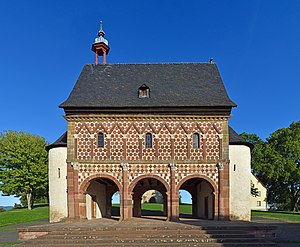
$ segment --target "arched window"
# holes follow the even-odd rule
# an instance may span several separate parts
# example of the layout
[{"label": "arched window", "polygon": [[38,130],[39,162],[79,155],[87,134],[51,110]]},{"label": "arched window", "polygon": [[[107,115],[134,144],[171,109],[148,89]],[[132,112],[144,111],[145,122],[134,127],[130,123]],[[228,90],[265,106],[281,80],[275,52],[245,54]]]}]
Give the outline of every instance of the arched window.
[{"label": "arched window", "polygon": [[152,134],[151,133],[147,133],[146,136],[146,148],[152,148]]},{"label": "arched window", "polygon": [[194,133],[193,136],[193,148],[199,148],[200,147],[199,138],[199,134],[198,133]]},{"label": "arched window", "polygon": [[104,134],[102,133],[98,133],[98,148],[103,148],[104,146]]}]

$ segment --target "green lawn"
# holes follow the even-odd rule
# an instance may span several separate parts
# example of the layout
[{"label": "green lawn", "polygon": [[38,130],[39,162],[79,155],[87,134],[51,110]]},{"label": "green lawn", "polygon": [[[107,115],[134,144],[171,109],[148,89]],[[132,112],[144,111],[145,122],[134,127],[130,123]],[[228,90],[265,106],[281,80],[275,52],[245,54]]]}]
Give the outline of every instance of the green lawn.
[{"label": "green lawn", "polygon": [[26,222],[30,222],[36,220],[47,218],[49,218],[49,207],[47,206],[37,206],[39,207],[34,207],[31,211],[26,208],[16,209],[9,210],[4,212],[0,213],[0,227],[11,225],[18,224]]},{"label": "green lawn", "polygon": [[266,211],[268,212],[260,211],[252,211],[251,215],[254,217],[256,216],[265,218],[276,219],[288,222],[295,222],[299,223],[300,221],[300,212],[279,211]]},{"label": "green lawn", "polygon": [[[163,204],[155,203],[146,203],[142,204],[143,215],[163,215]],[[179,207],[181,215],[182,214],[191,214],[192,212],[192,208],[191,204],[181,204]],[[113,214],[114,215],[119,215],[119,204],[113,204],[113,210],[112,208]]]}]

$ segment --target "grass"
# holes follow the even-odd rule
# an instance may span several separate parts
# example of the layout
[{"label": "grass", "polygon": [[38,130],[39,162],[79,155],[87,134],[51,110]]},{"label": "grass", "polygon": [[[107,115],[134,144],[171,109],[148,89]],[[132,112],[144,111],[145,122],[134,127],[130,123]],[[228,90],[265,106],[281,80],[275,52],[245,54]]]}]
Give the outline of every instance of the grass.
[{"label": "grass", "polygon": [[[145,203],[143,204],[142,205],[142,210],[143,210],[142,214],[145,215],[163,215],[163,204],[155,203]],[[179,208],[181,214],[191,214],[192,212],[192,205],[190,204],[180,204]],[[112,213],[114,215],[119,215],[119,209],[120,205],[118,204],[113,204]]]},{"label": "grass", "polygon": [[300,212],[279,211],[252,211],[251,215],[253,216],[251,217],[260,217],[272,219],[275,219],[287,222],[291,222],[300,223]]},{"label": "grass", "polygon": [[15,241],[17,242],[0,242],[1,245],[5,245],[9,246],[21,243],[20,241]]},{"label": "grass", "polygon": [[47,206],[37,206],[39,207],[35,207],[31,210],[26,209],[28,208],[15,209],[9,210],[2,213],[0,213],[0,227],[18,224],[42,219],[49,218],[49,207]]}]

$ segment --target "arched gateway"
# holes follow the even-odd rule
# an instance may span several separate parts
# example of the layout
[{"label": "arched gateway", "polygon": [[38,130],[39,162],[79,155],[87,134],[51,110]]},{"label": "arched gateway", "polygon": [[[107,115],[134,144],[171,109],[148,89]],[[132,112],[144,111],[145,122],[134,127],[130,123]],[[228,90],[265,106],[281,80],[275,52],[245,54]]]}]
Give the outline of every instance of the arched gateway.
[{"label": "arched gateway", "polygon": [[[217,67],[215,63],[125,64],[106,64],[106,56],[110,48],[101,28],[92,49],[96,54],[96,64],[85,65],[68,99],[59,106],[64,109],[68,127],[67,132],[49,147],[50,221],[58,221],[64,218],[95,218],[111,216],[111,197],[117,190],[120,195],[120,218],[125,220],[141,216],[141,196],[147,191],[152,189],[160,192],[163,198],[164,213],[168,220],[177,220],[179,216],[179,189],[187,190],[192,196],[194,217],[213,219],[249,219],[250,213],[247,199],[248,193],[250,201],[250,152],[248,147],[241,150],[240,146],[230,149],[229,140],[233,137],[233,143],[245,147],[245,143],[241,141],[235,132],[229,136],[228,120],[235,103],[230,100],[227,94]],[[103,64],[98,64],[98,56],[104,56]],[[244,195],[243,200],[239,200],[239,194]]]}]

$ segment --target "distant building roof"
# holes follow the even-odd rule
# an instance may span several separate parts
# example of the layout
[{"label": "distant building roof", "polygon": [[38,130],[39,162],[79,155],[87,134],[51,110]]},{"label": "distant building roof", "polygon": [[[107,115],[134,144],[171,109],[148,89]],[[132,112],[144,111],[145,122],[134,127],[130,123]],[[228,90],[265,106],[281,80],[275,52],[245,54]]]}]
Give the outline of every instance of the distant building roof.
[{"label": "distant building roof", "polygon": [[[141,110],[148,108],[153,112],[153,108],[163,111],[164,109],[173,108],[182,108],[185,113],[189,108],[206,109],[226,109],[226,112],[230,112],[232,107],[237,106],[234,102],[230,100],[228,96],[217,67],[214,63],[170,63],[166,64],[137,64],[85,65],[72,91],[67,100],[60,105],[66,112],[85,109],[97,109],[101,110],[131,108]],[[138,98],[138,88],[145,84],[149,87],[151,94],[149,98]]]}]

